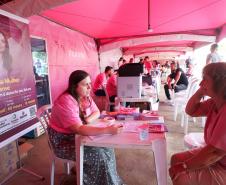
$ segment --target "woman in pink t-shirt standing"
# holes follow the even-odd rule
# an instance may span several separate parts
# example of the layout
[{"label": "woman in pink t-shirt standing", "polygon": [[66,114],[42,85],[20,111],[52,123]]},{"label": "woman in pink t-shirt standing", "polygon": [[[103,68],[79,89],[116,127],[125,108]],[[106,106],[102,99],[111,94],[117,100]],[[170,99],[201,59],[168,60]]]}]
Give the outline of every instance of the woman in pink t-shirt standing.
[{"label": "woman in pink t-shirt standing", "polygon": [[[190,99],[187,104],[186,109],[187,114],[194,117],[203,116],[207,116],[207,119],[204,131],[204,136],[206,144],[204,147],[191,150],[173,155],[171,159],[171,167],[169,170],[170,175],[174,185],[226,185],[226,63],[221,62],[217,63],[208,64],[203,70],[203,78],[200,84],[200,87],[194,95]],[[202,102],[203,96],[208,96],[211,98]]]},{"label": "woman in pink t-shirt standing", "polygon": [[[70,75],[68,88],[55,102],[52,110],[50,122],[50,126],[48,129],[49,133],[50,141],[54,147],[54,152],[58,157],[66,159],[75,160],[75,134],[91,136],[91,135],[110,134],[117,134],[120,130],[120,125],[114,125],[101,128],[90,125],[99,117],[100,113],[97,107],[94,102],[90,96],[91,88],[91,81],[89,76],[86,72],[81,70],[77,70]],[[118,175],[116,169],[114,150],[106,148],[85,146],[84,149],[84,176],[83,185],[122,185],[122,181]]]}]

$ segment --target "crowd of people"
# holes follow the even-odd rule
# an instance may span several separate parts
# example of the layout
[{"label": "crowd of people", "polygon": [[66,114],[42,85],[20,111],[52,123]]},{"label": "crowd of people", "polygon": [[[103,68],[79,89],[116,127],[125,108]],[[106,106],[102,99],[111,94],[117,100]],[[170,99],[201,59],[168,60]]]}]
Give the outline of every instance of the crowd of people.
[{"label": "crowd of people", "polygon": [[[94,94],[97,96],[106,96],[105,92],[106,93],[108,93],[109,98],[110,102],[114,102],[115,101],[115,97],[117,97],[117,76],[127,76],[124,74],[128,74],[128,76],[136,76],[143,75],[145,79],[148,77],[159,75],[161,74],[161,70],[160,65],[157,60],[151,61],[150,61],[148,56],[147,56],[143,59],[138,62],[139,63],[135,63],[133,58],[131,58],[127,61],[122,57],[119,59],[117,68],[114,72],[112,67],[110,66],[106,66],[105,68],[105,72],[98,74],[94,82],[93,89]],[[143,84],[144,86],[146,82],[146,85],[153,85],[149,83],[152,79],[149,80],[143,80]],[[110,110],[110,111],[114,111],[114,107],[112,106],[111,105]],[[104,86],[106,90],[104,92]],[[129,105],[128,103],[125,105]]]},{"label": "crowd of people", "polygon": [[[156,60],[151,61],[148,56],[145,57],[140,59],[138,63],[134,63],[134,59],[131,57],[127,63],[123,57],[121,57],[118,62],[118,69],[113,72],[113,68],[110,66],[105,67],[105,72],[98,74],[94,82],[93,91],[96,96],[105,96],[105,93],[102,87],[106,87],[106,90],[109,96],[110,102],[114,102],[114,100],[117,95],[117,75],[121,73],[127,73],[127,71],[130,71],[130,74],[134,73],[134,75],[139,68],[142,74],[150,77],[159,75],[162,79],[162,82],[165,83],[164,88],[167,100],[171,100],[170,94],[172,89],[176,93],[186,89],[188,85],[188,77],[192,76],[191,71],[188,73],[186,73],[180,68],[178,63],[174,61],[167,61],[162,65]],[[190,66],[192,62],[189,62],[188,66]],[[147,85],[152,85],[151,83]],[[145,84],[145,80],[144,81]]]}]

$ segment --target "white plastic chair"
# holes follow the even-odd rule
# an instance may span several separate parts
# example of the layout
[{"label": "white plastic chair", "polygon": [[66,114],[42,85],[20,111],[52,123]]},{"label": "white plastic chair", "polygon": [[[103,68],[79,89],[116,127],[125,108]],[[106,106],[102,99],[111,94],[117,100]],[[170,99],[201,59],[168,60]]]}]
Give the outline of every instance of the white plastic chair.
[{"label": "white plastic chair", "polygon": [[50,142],[48,133],[47,128],[49,124],[49,120],[51,116],[51,110],[52,106],[50,105],[44,105],[37,110],[36,115],[36,116],[44,129],[47,136],[49,148],[51,153],[52,162],[51,163],[51,175],[50,179],[51,181],[51,185],[54,185],[54,180],[55,166],[55,162],[57,159],[62,161],[64,164],[65,170],[68,175],[70,174],[70,163],[75,163],[75,162],[70,160],[64,159],[57,157],[54,153],[53,147]]},{"label": "white plastic chair", "polygon": [[198,80],[196,77],[192,76],[193,77],[189,77],[188,80],[188,86],[186,90],[183,90],[176,93],[173,91],[173,95],[172,98],[174,102],[174,98],[183,97],[185,97],[187,94],[189,90],[191,85],[194,81]]},{"label": "white plastic chair", "polygon": [[202,147],[205,146],[204,135],[204,133],[202,132],[193,132],[195,133],[190,133],[185,135],[184,138],[184,144],[185,148],[190,149],[198,147]]},{"label": "white plastic chair", "polygon": [[183,93],[177,92],[179,93],[174,93],[174,112],[173,117],[174,121],[176,121],[179,110],[181,112],[183,108],[186,104],[191,94],[192,89],[194,85],[198,82],[198,79],[195,79],[195,78],[190,81],[188,86],[186,90],[183,91]]},{"label": "white plastic chair", "polygon": [[[185,127],[184,128],[184,134],[187,134],[188,132],[188,127],[189,117],[190,117],[185,111],[185,104],[182,111],[181,122],[181,126]],[[197,82],[192,86],[190,94],[188,98],[189,100],[191,96],[198,90],[199,86],[199,82]],[[202,117],[202,124],[204,128],[205,122],[205,117]],[[194,122],[196,122],[196,118],[194,117],[192,118]]]}]

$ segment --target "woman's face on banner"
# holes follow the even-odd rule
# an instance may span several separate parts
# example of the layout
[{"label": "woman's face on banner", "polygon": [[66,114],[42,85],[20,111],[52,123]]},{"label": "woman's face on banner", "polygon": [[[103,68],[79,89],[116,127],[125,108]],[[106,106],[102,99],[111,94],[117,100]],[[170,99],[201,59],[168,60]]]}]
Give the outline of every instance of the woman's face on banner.
[{"label": "woman's face on banner", "polygon": [[3,53],[5,51],[6,45],[6,41],[4,36],[0,31],[0,53]]}]

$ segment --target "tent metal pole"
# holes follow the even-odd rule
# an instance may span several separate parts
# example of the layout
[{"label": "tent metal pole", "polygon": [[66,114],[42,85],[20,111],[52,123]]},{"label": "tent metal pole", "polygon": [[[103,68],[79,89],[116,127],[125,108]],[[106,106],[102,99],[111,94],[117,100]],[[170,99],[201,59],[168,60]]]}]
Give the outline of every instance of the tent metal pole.
[{"label": "tent metal pole", "polygon": [[99,69],[100,73],[101,71],[101,64],[100,61],[101,63],[100,58],[100,44],[98,39],[94,39],[96,45],[98,57]]}]

